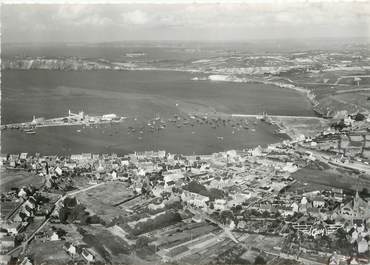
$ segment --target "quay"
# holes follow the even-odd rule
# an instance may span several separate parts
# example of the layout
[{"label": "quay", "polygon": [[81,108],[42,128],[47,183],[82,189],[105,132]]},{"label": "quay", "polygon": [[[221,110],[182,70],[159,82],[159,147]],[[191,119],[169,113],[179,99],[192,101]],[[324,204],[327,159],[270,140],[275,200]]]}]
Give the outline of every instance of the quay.
[{"label": "quay", "polygon": [[68,126],[79,125],[92,125],[110,123],[117,123],[121,122],[127,118],[125,117],[119,117],[115,114],[105,114],[101,116],[91,116],[87,115],[82,111],[77,114],[73,113],[69,110],[68,115],[69,116],[48,119],[40,118],[35,118],[35,115],[32,121],[28,122],[7,124],[1,126],[1,130],[10,129],[24,129],[26,133],[33,133],[32,129],[43,127]]}]

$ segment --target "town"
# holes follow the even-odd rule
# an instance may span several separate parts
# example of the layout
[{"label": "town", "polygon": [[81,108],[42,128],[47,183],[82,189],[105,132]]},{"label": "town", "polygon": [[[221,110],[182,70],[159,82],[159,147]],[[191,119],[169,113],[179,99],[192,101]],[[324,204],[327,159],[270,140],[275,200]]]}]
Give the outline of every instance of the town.
[{"label": "town", "polygon": [[321,128],[313,135],[290,135],[291,139],[276,144],[245,150],[232,150],[206,155],[184,155],[158,151],[136,152],[128,155],[83,153],[64,156],[45,156],[41,154],[10,154],[2,156],[1,223],[1,264],[121,264],[123,259],[128,264],[176,263],[199,264],[368,264],[370,237],[368,224],[370,220],[370,148],[367,143],[370,132],[370,116],[364,112],[351,115],[344,111],[337,114],[325,128]]}]

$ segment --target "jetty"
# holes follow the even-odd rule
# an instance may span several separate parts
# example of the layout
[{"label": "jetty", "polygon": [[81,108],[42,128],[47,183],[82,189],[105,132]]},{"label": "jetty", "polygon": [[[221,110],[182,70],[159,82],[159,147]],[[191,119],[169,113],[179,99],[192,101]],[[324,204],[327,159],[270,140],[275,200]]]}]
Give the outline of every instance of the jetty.
[{"label": "jetty", "polygon": [[87,115],[82,111],[78,113],[72,113],[69,109],[68,116],[53,118],[49,119],[39,118],[33,117],[32,121],[19,123],[13,123],[9,124],[1,125],[1,130],[10,129],[20,129],[26,132],[33,132],[33,129],[43,127],[69,126],[80,125],[84,125],[88,126],[92,125],[110,123],[117,123],[121,122],[128,117],[120,117],[113,113],[111,114],[106,114],[99,116],[95,116]]}]

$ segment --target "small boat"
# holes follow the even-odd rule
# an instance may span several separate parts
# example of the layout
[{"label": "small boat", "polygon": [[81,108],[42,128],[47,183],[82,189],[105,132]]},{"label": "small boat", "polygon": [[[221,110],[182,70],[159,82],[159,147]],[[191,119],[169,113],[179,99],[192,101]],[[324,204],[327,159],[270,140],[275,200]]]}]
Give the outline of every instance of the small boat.
[{"label": "small boat", "polygon": [[24,132],[27,134],[36,134],[36,133],[33,128],[26,128],[28,129],[24,129]]},{"label": "small boat", "polygon": [[219,140],[223,140],[225,138],[220,136],[216,138]]},{"label": "small boat", "polygon": [[13,167],[7,166],[6,169],[8,170],[17,171],[24,170],[24,168],[17,167]]},{"label": "small boat", "polygon": [[82,131],[80,129],[75,131],[77,131],[79,133]]}]

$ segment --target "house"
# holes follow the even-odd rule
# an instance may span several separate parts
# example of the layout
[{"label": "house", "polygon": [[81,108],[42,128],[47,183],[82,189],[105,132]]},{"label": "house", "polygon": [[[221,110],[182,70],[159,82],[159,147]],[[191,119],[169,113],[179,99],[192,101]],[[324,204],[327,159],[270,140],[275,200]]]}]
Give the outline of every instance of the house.
[{"label": "house", "polygon": [[18,193],[18,197],[23,198],[27,196],[27,193],[24,188],[21,188]]},{"label": "house", "polygon": [[20,227],[20,222],[14,222],[10,223],[5,223],[1,224],[1,227],[6,230],[9,234],[13,235],[17,235]]},{"label": "house", "polygon": [[57,233],[56,232],[52,232],[54,233],[50,236],[50,241],[56,241],[60,240],[60,239]]},{"label": "house", "polygon": [[111,173],[112,179],[115,180],[117,179],[117,171],[115,170],[114,169]]},{"label": "house", "polygon": [[298,212],[299,210],[299,205],[295,202],[293,202],[291,206],[293,211],[294,212]]},{"label": "house", "polygon": [[84,259],[88,262],[93,262],[95,259],[94,255],[91,252],[91,251],[85,248],[83,248],[81,254]]},{"label": "house", "polygon": [[60,167],[56,167],[54,170],[57,175],[60,176],[62,175],[62,169]]},{"label": "house", "polygon": [[313,207],[317,208],[321,208],[325,206],[325,200],[323,198],[319,197],[315,197],[314,199],[313,197],[312,204],[313,202]]},{"label": "house", "polygon": [[171,188],[175,186],[176,182],[171,180],[172,181],[165,182],[164,188],[166,189]]},{"label": "house", "polygon": [[69,254],[73,257],[73,256],[77,254],[77,250],[75,246],[69,242],[67,242],[64,244],[64,248],[67,252]]},{"label": "house", "polygon": [[24,258],[20,264],[21,265],[32,265],[33,264],[31,260],[27,257],[24,257]]},{"label": "house", "polygon": [[226,209],[226,200],[222,199],[216,199],[214,202],[214,209],[216,210],[220,210],[222,211]]},{"label": "house", "polygon": [[35,203],[31,203],[33,202],[31,200],[27,200],[24,204],[24,208],[29,209],[34,209],[35,207]]},{"label": "house", "polygon": [[153,195],[156,197],[161,197],[161,195],[165,190],[163,186],[161,185],[156,185],[152,190]]},{"label": "house", "polygon": [[247,225],[246,221],[242,220],[240,222],[239,221],[237,226],[238,228],[243,230],[244,229],[245,229]]},{"label": "house", "polygon": [[281,215],[285,217],[289,216],[293,216],[294,214],[293,208],[292,207],[284,206],[280,206],[278,209],[278,211]]},{"label": "house", "polygon": [[207,204],[205,204],[209,201],[209,197],[205,196],[195,193],[184,190],[181,196],[182,201],[183,201],[191,205],[201,208],[206,208],[207,206]]}]

